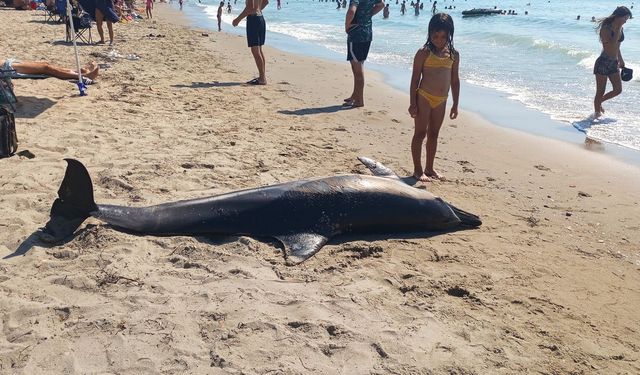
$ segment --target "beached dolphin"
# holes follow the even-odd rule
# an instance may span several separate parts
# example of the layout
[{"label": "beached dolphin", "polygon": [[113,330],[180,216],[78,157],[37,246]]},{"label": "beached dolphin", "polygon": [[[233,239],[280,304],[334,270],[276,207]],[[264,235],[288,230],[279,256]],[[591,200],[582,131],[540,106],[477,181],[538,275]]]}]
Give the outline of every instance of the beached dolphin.
[{"label": "beached dolphin", "polygon": [[69,237],[90,215],[117,228],[148,235],[241,235],[273,237],[283,242],[287,264],[297,264],[314,255],[335,235],[350,233],[394,233],[432,231],[447,231],[480,226],[481,222],[478,216],[460,210],[428,192],[405,184],[398,176],[385,166],[371,159],[360,157],[359,160],[369,168],[376,176],[356,175],[344,175],[292,182],[232,192],[215,196],[175,202],[146,207],[133,207],[110,205],[99,205],[94,202],[92,182],[84,165],[75,159],[65,159],[68,164],[65,175],[51,209],[50,220],[42,230],[40,238],[54,243]]}]

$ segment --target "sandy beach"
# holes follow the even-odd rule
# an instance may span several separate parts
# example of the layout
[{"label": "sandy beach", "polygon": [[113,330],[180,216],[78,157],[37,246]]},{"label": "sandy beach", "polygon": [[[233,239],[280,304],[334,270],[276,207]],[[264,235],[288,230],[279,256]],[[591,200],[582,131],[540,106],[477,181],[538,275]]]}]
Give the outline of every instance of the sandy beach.
[{"label": "sandy beach", "polygon": [[[408,95],[385,86],[380,75],[367,70],[364,108],[344,110],[340,103],[350,92],[352,76],[348,64],[286,54],[266,46],[268,86],[243,85],[257,73],[244,37],[192,28],[168,4],[156,3],[153,20],[115,25],[115,46],[80,45],[80,62],[98,61],[102,71],[86,97],[79,97],[74,83],[55,79],[13,81],[19,102],[16,118],[20,151],[29,150],[35,157],[14,156],[0,161],[0,374],[640,374],[640,291],[640,168],[617,161],[593,143],[575,145],[499,128],[468,112],[443,123],[436,166],[448,180],[415,185],[483,218],[479,229],[432,236],[428,233],[343,236],[335,239],[304,264],[287,267],[277,240],[246,237],[161,237],[130,235],[89,218],[74,238],[57,247],[39,242],[35,232],[46,223],[69,157],[82,161],[91,173],[97,203],[143,206],[307,178],[352,173],[371,173],[355,159],[362,154],[380,161],[404,178],[412,173],[409,145],[414,123],[407,113]],[[0,8],[0,59],[44,60],[71,67],[75,64],[72,47],[64,42],[64,25],[45,23],[42,12]]]}]

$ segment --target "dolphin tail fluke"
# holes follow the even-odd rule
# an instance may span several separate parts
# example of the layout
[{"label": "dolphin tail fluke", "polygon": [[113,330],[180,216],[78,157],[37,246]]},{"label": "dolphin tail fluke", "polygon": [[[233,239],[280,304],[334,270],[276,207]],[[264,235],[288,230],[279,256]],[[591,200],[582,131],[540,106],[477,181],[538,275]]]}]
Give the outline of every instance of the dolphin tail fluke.
[{"label": "dolphin tail fluke", "polygon": [[52,243],[59,242],[72,234],[92,212],[97,210],[97,206],[94,200],[92,183],[88,172],[82,163],[73,159],[64,159],[68,163],[64,178],[58,191],[58,197],[54,202],[51,208],[49,222],[41,229],[40,238],[45,241]]},{"label": "dolphin tail fluke", "polygon": [[358,160],[363,164],[376,176],[390,178],[400,180],[400,178],[392,170],[381,163],[374,160],[370,158],[359,156]]},{"label": "dolphin tail fluke", "polygon": [[481,226],[482,222],[478,216],[460,209],[454,206],[449,204],[449,206],[460,220],[462,226],[471,227],[476,227]]}]

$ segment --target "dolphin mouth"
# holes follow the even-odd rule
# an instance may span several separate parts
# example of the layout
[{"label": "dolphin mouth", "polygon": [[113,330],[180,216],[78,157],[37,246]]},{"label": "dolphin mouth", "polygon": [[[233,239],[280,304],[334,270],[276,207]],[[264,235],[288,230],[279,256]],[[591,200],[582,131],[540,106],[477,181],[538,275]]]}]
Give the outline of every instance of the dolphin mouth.
[{"label": "dolphin mouth", "polygon": [[478,227],[483,224],[481,220],[480,220],[479,216],[460,209],[450,204],[449,206],[460,220],[460,225],[473,228]]}]

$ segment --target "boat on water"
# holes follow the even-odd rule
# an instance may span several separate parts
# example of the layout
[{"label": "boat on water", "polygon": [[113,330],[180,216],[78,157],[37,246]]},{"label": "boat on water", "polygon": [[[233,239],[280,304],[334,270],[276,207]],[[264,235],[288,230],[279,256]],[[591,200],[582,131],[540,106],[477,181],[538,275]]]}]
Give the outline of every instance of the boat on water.
[{"label": "boat on water", "polygon": [[482,16],[489,15],[494,15],[501,14],[502,10],[498,9],[480,8],[473,8],[473,9],[462,11],[463,18],[464,17]]}]

